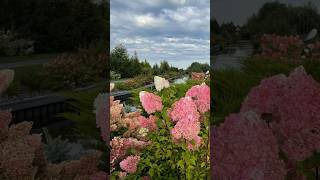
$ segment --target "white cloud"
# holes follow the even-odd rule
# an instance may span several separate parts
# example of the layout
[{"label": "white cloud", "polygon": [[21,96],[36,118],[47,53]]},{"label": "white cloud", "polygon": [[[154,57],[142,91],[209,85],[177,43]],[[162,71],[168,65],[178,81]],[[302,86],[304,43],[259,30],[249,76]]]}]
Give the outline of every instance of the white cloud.
[{"label": "white cloud", "polygon": [[135,24],[139,27],[141,27],[154,28],[163,26],[165,23],[166,22],[162,19],[158,19],[160,18],[155,17],[151,14],[148,14],[144,15],[139,15],[134,18],[135,22]]},{"label": "white cloud", "polygon": [[121,43],[125,45],[130,53],[137,51],[138,55],[142,60],[147,59],[153,64],[162,60],[167,60],[181,67],[184,61],[190,63],[194,61],[198,61],[209,62],[210,57],[210,13],[209,0],[159,0],[145,1],[139,0],[131,1],[111,0],[111,48]]}]

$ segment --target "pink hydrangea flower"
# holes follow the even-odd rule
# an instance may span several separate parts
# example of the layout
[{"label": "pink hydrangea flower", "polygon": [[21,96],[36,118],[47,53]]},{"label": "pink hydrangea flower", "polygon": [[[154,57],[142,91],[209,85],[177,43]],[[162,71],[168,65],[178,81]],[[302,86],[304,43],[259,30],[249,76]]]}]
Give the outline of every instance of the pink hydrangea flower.
[{"label": "pink hydrangea flower", "polygon": [[195,103],[192,99],[191,97],[186,97],[182,98],[178,101],[174,103],[172,108],[168,111],[169,116],[171,119],[171,120],[175,122],[184,119],[188,119],[194,121],[198,121],[200,117],[200,115],[198,111],[197,112],[197,107]]},{"label": "pink hydrangea flower", "polygon": [[139,118],[138,119],[141,127],[146,128],[151,131],[153,131],[157,129],[156,121],[156,117],[151,115],[150,114],[149,118],[147,118],[143,116],[139,116]]},{"label": "pink hydrangea flower", "polygon": [[127,158],[120,162],[120,168],[129,173],[135,173],[137,170],[137,166],[140,160],[140,156],[128,156]]},{"label": "pink hydrangea flower", "polygon": [[217,179],[238,179],[242,180],[253,179],[267,179],[280,180],[285,179],[286,171],[284,162],[279,159],[279,149],[276,138],[268,127],[266,123],[262,121],[256,113],[252,112],[246,112],[248,113],[236,114],[232,114],[226,118],[223,124],[218,127],[213,128],[211,135],[211,153],[213,165],[212,166],[212,175]]},{"label": "pink hydrangea flower", "polygon": [[110,157],[110,161],[112,170],[113,170],[115,165],[118,161],[119,160],[124,158],[127,154],[127,150],[131,149],[129,148],[135,148],[133,149],[139,150],[143,149],[145,147],[150,144],[150,142],[140,141],[134,138],[125,138],[115,137],[111,140],[110,144],[111,148]]},{"label": "pink hydrangea flower", "polygon": [[120,179],[124,179],[127,175],[127,172],[119,172],[118,176],[119,176]]},{"label": "pink hydrangea flower", "polygon": [[153,112],[161,111],[163,107],[162,102],[162,100],[160,96],[155,95],[155,94],[144,91],[142,91],[139,93],[140,101],[141,102],[143,107],[148,114],[155,113]]},{"label": "pink hydrangea flower", "polygon": [[296,58],[300,58],[304,43],[303,42],[298,36],[280,36],[272,34],[267,34],[269,35],[263,35],[260,41],[261,47],[261,51],[262,49],[261,55],[268,57],[270,57],[276,59],[282,59],[286,57]]},{"label": "pink hydrangea flower", "polygon": [[[187,140],[187,141],[191,141],[197,139],[198,135],[200,131],[200,123],[199,121],[195,121],[188,119],[184,119],[179,121],[178,121],[174,127],[171,132],[173,137],[178,139],[183,138]],[[178,138],[179,137],[181,138]]]},{"label": "pink hydrangea flower", "polygon": [[283,75],[279,75],[263,80],[259,86],[252,89],[247,98],[242,105],[241,112],[252,110],[259,114],[261,118],[268,122],[270,127],[273,131],[278,140],[281,150],[285,153],[289,160],[297,161],[302,160],[312,155],[314,151],[319,151],[320,149],[320,97],[320,84],[316,81],[304,71],[303,67],[299,67],[292,72],[288,78]]},{"label": "pink hydrangea flower", "polygon": [[109,140],[109,135],[110,131],[108,125],[109,127],[108,120],[109,116],[108,109],[108,101],[110,102],[108,98],[107,94],[99,94],[95,100],[94,105],[95,109],[94,112],[96,115],[96,123],[98,128],[100,128],[101,132],[101,136],[105,142],[108,142]]},{"label": "pink hydrangea flower", "polygon": [[[173,122],[177,122],[176,123],[173,129],[171,130],[171,134],[174,142],[179,143],[182,138],[186,140],[188,145],[189,150],[190,149],[194,149],[200,145],[200,140],[198,135],[200,131],[200,115],[198,111],[197,112],[197,107],[195,103],[192,99],[191,97],[187,96],[174,103],[172,108],[168,113]],[[193,141],[197,142],[196,143],[193,147],[191,143]]]},{"label": "pink hydrangea flower", "polygon": [[186,96],[190,96],[195,102],[197,106],[199,112],[204,113],[210,110],[210,89],[205,83],[201,85],[198,85],[194,86],[187,91]]}]

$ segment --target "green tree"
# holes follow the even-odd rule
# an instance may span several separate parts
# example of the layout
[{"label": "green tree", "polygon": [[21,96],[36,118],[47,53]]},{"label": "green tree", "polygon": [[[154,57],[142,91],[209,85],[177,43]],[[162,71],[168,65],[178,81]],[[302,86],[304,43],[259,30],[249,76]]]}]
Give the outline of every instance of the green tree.
[{"label": "green tree", "polygon": [[166,61],[161,61],[160,64],[160,73],[163,74],[170,71],[170,66],[168,62]]},{"label": "green tree", "polygon": [[187,72],[189,73],[194,72],[208,72],[206,71],[210,70],[210,68],[209,64],[205,63],[206,64],[202,64],[198,62],[194,62],[187,68]]},{"label": "green tree", "polygon": [[120,44],[121,45],[118,45],[111,51],[110,56],[110,64],[111,70],[121,74],[121,77],[126,77],[128,76],[126,68],[127,68],[130,63],[129,62],[129,56],[127,50],[124,45]]},{"label": "green tree", "polygon": [[161,71],[158,65],[159,64],[155,64],[152,69],[153,69],[154,75],[160,75],[161,73]]},{"label": "green tree", "polygon": [[105,8],[107,7],[106,3],[95,4],[90,0],[73,0],[71,1],[65,0],[0,0],[0,29],[13,31],[21,34],[22,38],[35,40],[35,48],[36,52],[61,52],[77,50],[79,48],[88,48],[91,44],[102,40],[105,33],[106,27],[106,19]]},{"label": "green tree", "polygon": [[252,35],[270,34],[287,35],[297,35],[295,34],[302,35],[307,33],[313,28],[320,29],[320,16],[317,12],[315,6],[310,3],[304,6],[299,7],[289,6],[285,4],[277,2],[270,2],[264,4],[258,12],[249,18],[244,28],[246,31]]}]

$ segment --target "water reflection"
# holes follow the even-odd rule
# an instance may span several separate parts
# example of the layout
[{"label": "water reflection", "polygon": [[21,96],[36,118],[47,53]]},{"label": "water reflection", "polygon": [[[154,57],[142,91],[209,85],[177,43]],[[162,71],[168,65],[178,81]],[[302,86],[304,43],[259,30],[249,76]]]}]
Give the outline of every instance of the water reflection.
[{"label": "water reflection", "polygon": [[248,41],[240,41],[239,43],[228,47],[221,53],[216,55],[217,56],[213,56],[213,66],[212,68],[216,70],[220,69],[233,68],[237,69],[241,69],[242,65],[241,63],[242,59],[243,59],[249,56],[253,53],[253,48],[252,44]]},{"label": "water reflection", "polygon": [[186,82],[189,78],[190,77],[186,76],[178,79],[175,79],[173,83],[176,84],[181,84]]}]

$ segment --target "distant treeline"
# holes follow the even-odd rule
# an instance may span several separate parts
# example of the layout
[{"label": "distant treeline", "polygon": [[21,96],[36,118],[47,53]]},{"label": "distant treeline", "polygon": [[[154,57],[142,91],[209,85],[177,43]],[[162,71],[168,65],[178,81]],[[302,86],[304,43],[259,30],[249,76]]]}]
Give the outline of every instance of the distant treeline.
[{"label": "distant treeline", "polygon": [[320,26],[320,15],[318,14],[316,6],[309,3],[304,6],[291,6],[277,2],[271,2],[263,5],[263,6],[258,12],[258,13],[249,18],[247,23],[243,26],[243,31],[251,35],[271,34],[286,35],[303,35],[309,32],[311,29],[316,28],[319,30]]},{"label": "distant treeline", "polygon": [[121,44],[113,48],[110,54],[110,63],[111,71],[115,73],[120,74],[121,78],[131,78],[142,74],[147,75],[152,75],[175,74],[182,74],[188,72],[207,72],[211,67],[207,64],[203,64],[195,62],[190,65],[186,71],[183,70],[176,67],[170,66],[168,62],[164,60],[159,63],[161,64],[156,64],[152,66],[145,60],[143,61],[139,60],[137,53],[135,52],[133,56],[130,56],[125,46]]},{"label": "distant treeline", "polygon": [[111,69],[110,70],[121,75],[121,78],[128,78],[135,77],[135,76],[143,74],[148,75],[157,75],[166,73],[171,72],[179,72],[179,69],[175,67],[170,66],[167,61],[161,61],[160,66],[156,64],[152,68],[151,66],[146,60],[144,61],[140,61],[136,52],[135,53],[134,55],[130,57],[129,53],[128,53],[126,48],[124,45],[120,44],[121,45],[118,45],[111,51],[110,56],[110,65]]},{"label": "distant treeline", "polygon": [[221,25],[215,20],[217,19],[212,19],[211,22],[211,42],[212,40],[214,45],[218,44],[222,46],[226,46],[226,45],[234,43],[242,38],[241,35],[241,28],[240,26],[236,26],[235,24],[231,22],[227,23],[222,23]]},{"label": "distant treeline", "polygon": [[35,52],[41,53],[71,51],[80,48],[86,48],[95,43],[104,41],[109,28],[107,15],[105,12],[108,6],[106,2],[97,4],[90,0],[0,0],[0,30],[5,31],[10,31],[19,34],[20,38],[28,39],[34,41],[34,46]]},{"label": "distant treeline", "polygon": [[291,35],[300,35],[304,36],[314,28],[320,30],[320,16],[315,5],[309,3],[304,6],[292,6],[278,2],[268,2],[263,5],[256,14],[252,15],[248,20],[247,23],[242,26],[238,26],[231,22],[227,22],[219,24],[215,19],[211,19],[211,40],[214,45],[226,46],[226,45],[234,43],[240,39],[247,39],[264,34]]}]

